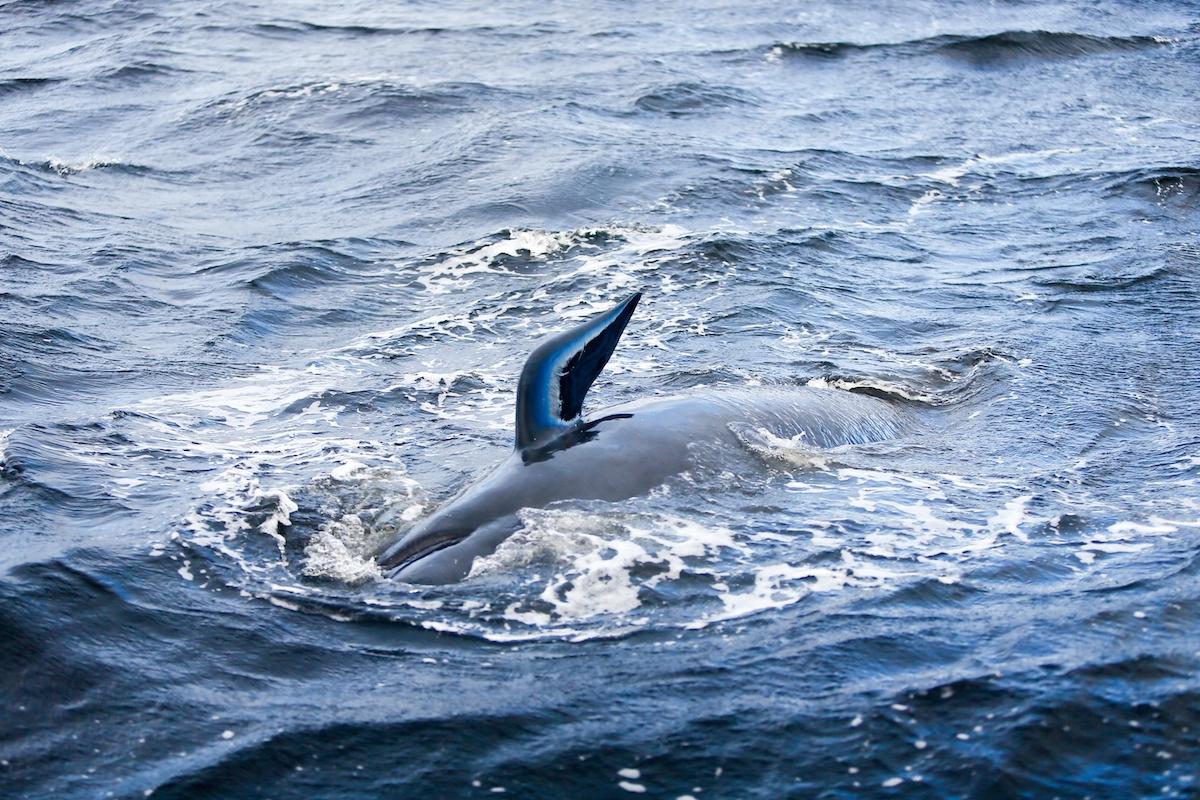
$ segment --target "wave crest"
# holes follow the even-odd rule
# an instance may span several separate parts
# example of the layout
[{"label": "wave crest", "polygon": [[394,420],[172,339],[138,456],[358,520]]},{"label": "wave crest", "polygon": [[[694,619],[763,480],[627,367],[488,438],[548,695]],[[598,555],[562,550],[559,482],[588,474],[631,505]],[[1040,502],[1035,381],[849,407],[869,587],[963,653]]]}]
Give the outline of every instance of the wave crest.
[{"label": "wave crest", "polygon": [[1062,59],[1149,49],[1173,44],[1174,40],[1157,36],[1111,36],[1039,30],[1010,30],[986,35],[944,35],[894,42],[870,43],[838,42],[784,42],[773,45],[767,51],[768,60],[796,59],[817,60],[837,59],[874,52],[884,52],[890,55],[917,56],[936,54],[959,59],[980,66],[1021,59]]}]

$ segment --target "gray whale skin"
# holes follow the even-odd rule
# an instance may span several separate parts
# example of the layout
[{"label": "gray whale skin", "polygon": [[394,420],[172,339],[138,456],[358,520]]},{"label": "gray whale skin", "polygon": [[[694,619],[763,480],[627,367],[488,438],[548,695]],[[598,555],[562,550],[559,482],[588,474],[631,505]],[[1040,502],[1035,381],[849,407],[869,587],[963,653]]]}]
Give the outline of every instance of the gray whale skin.
[{"label": "gray whale skin", "polygon": [[641,495],[692,466],[697,453],[712,454],[712,448],[695,448],[697,444],[740,446],[735,431],[739,425],[761,428],[786,439],[802,434],[805,443],[822,448],[894,438],[906,429],[907,415],[881,399],[836,389],[805,387],[766,387],[703,391],[683,396],[658,397],[610,407],[584,417],[581,407],[585,393],[609,359],[641,295],[635,293],[607,312],[540,345],[525,363],[518,388],[515,451],[489,474],[467,488],[377,554],[378,563],[389,576],[414,584],[450,584],[467,578],[475,558],[492,553],[503,540],[521,527],[515,512],[523,508],[540,508],[564,499],[622,500]]}]

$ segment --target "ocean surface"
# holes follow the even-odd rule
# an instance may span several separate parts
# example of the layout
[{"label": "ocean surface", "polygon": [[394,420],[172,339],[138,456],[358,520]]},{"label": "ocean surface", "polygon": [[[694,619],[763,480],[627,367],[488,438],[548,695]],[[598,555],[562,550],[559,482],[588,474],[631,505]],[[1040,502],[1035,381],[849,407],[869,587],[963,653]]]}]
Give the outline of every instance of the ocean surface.
[{"label": "ocean surface", "polygon": [[[0,1],[0,796],[18,798],[696,797],[1127,798],[1200,796],[1200,3],[1161,2],[461,3]],[[402,530],[377,520],[416,521],[510,452],[516,377],[533,344],[637,291],[646,295],[588,407],[712,386],[808,385],[875,395],[920,421],[897,440],[823,451],[755,429],[734,461],[704,464],[627,503],[568,502],[523,514],[524,528],[457,586],[413,587],[382,577],[370,554]]]}]

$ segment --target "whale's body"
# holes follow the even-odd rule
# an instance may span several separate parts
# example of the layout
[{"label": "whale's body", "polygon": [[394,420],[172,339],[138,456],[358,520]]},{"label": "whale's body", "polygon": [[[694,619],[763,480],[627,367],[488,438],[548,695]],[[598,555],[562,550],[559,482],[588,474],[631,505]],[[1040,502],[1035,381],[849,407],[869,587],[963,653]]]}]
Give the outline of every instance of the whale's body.
[{"label": "whale's body", "polygon": [[[637,301],[636,294],[601,318],[543,344],[531,357],[523,372],[517,410],[518,444],[512,455],[487,475],[412,528],[379,555],[379,564],[395,578],[414,583],[452,583],[466,578],[476,557],[489,554],[520,525],[515,513],[523,508],[539,508],[567,499],[618,501],[639,496],[698,465],[698,459],[712,459],[721,447],[742,447],[737,430],[761,430],[817,448],[884,440],[901,434],[907,425],[907,415],[881,399],[834,389],[809,387],[758,387],[752,389],[710,390],[684,396],[657,397],[611,407],[585,418],[579,412],[583,394],[605,363]],[[608,339],[599,343],[608,350],[595,357],[595,343],[606,334]],[[571,375],[581,364],[592,375]],[[568,417],[561,413],[563,407],[576,412]],[[545,388],[547,376],[557,384]],[[594,347],[589,364],[587,346]]]}]

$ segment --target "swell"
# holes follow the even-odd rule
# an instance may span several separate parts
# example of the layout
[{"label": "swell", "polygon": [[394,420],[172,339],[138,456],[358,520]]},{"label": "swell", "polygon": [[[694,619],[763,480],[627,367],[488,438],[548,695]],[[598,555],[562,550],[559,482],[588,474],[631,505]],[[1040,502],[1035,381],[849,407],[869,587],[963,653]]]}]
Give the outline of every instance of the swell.
[{"label": "swell", "polygon": [[143,86],[155,80],[191,75],[192,70],[150,60],[142,60],[115,67],[97,74],[92,79],[93,84],[103,88],[117,88]]},{"label": "swell", "polygon": [[0,345],[0,402],[15,407],[26,405],[64,405],[74,402],[86,386],[96,381],[118,383],[123,379],[122,370],[112,368],[116,347],[115,343],[63,328],[8,322],[4,327],[3,341]]},{"label": "swell", "polygon": [[634,103],[635,108],[640,111],[674,116],[704,112],[708,110],[756,104],[756,99],[750,92],[736,87],[694,82],[682,82],[656,88],[640,95]]},{"label": "swell", "polygon": [[925,354],[929,361],[929,372],[878,376],[851,375],[835,371],[826,372],[809,384],[827,385],[854,393],[871,396],[899,405],[919,409],[932,409],[958,407],[973,408],[985,398],[1005,388],[1006,364],[1013,360],[1011,356],[991,347],[965,349],[959,352]]},{"label": "swell", "polygon": [[437,27],[397,27],[354,24],[326,24],[300,20],[274,20],[255,24],[252,29],[257,33],[268,36],[288,36],[302,34],[331,34],[352,37],[379,36],[435,35],[446,32],[447,28]]},{"label": "swell", "polygon": [[1169,40],[1152,36],[1103,36],[1064,32],[1036,31],[1008,31],[980,37],[952,37],[936,46],[938,51],[974,62],[984,63],[1012,58],[1070,58],[1100,54],[1116,53],[1157,48],[1170,44]]},{"label": "swell", "polygon": [[32,174],[67,176],[72,176],[95,170],[103,170],[132,175],[148,175],[158,170],[148,166],[100,156],[76,160],[67,160],[54,157],[41,159],[24,160],[0,154],[0,178],[6,177],[20,181],[24,178],[29,188],[35,188],[29,179]]},{"label": "swell", "polygon": [[[178,798],[226,796],[247,790],[262,791],[288,784],[305,794],[354,779],[358,764],[375,763],[382,757],[381,750],[400,745],[404,764],[370,787],[384,795],[431,794],[435,796],[451,796],[460,793],[466,780],[449,763],[469,764],[487,756],[494,742],[527,735],[553,724],[554,720],[534,711],[492,711],[467,707],[442,712],[443,716],[429,719],[407,714],[399,719],[382,721],[369,712],[355,723],[323,721],[253,734],[245,743],[232,749],[210,748],[194,760],[179,760],[161,769],[168,775],[152,790],[156,797]],[[305,775],[293,765],[305,763],[314,749],[336,751],[342,756],[337,763],[327,765],[328,776]],[[452,755],[441,748],[412,747],[419,741],[458,741]],[[508,690],[499,693],[511,703]]]},{"label": "swell", "polygon": [[1105,173],[1095,176],[1101,180],[1104,191],[1111,196],[1125,194],[1141,199],[1148,200],[1160,206],[1179,206],[1185,210],[1194,210],[1200,197],[1200,168],[1192,166],[1165,165],[1143,167],[1126,171]]},{"label": "swell", "polygon": [[63,82],[63,78],[10,78],[0,80],[0,97],[31,92]]},{"label": "swell", "polygon": [[710,156],[695,157],[703,175],[661,197],[660,202],[670,206],[692,207],[701,204],[712,204],[736,209],[773,203],[788,196],[850,202],[856,205],[870,204],[885,207],[909,207],[922,193],[922,188],[899,176],[918,175],[933,169],[939,159],[925,155],[914,156],[856,152],[819,148],[804,148],[792,150],[763,150],[752,153],[753,159]]},{"label": "swell", "polygon": [[1005,163],[1004,159],[973,158],[955,167],[946,160],[947,174],[926,174],[920,177],[927,179],[916,186],[929,190],[962,192],[960,183],[969,182],[976,197],[1001,202],[1019,196],[1038,198],[1052,195],[1075,196],[1100,196],[1117,203],[1128,201],[1136,205],[1153,206],[1158,213],[1189,215],[1193,211],[1200,196],[1200,168],[1183,164],[1150,164],[1122,169],[1086,169],[1070,171],[1032,164]]},{"label": "swell", "polygon": [[245,120],[276,123],[291,117],[310,117],[315,113],[333,114],[345,119],[387,119],[392,124],[396,119],[475,111],[482,105],[509,97],[509,92],[479,82],[444,82],[426,86],[417,86],[386,79],[363,79],[343,81],[324,80],[260,88],[244,93],[227,95],[200,107],[196,113],[202,116],[209,114],[224,122]]},{"label": "swell", "polygon": [[1137,163],[1142,158],[1132,157],[1126,163],[1070,169],[1069,151],[1051,149],[954,156],[923,154],[860,153],[817,148],[761,153],[769,166],[748,164],[732,159],[707,159],[705,166],[709,176],[665,197],[671,202],[715,201],[731,205],[764,204],[790,194],[805,198],[853,201],[857,205],[880,203],[883,208],[910,207],[934,194],[1002,203],[1016,196],[1040,198],[1050,195],[1093,196],[1146,202],[1163,211],[1189,213],[1200,198],[1200,168],[1186,163]]},{"label": "swell", "polygon": [[130,443],[126,436],[98,423],[88,424],[33,424],[20,427],[10,434],[0,456],[0,479],[12,486],[18,486],[35,495],[50,507],[69,510],[79,517],[91,519],[128,508],[105,490],[102,473],[118,470]]},{"label": "swell", "polygon": [[137,164],[100,158],[71,162],[53,158],[33,163],[37,168],[63,176],[70,176],[95,170],[102,170],[131,175],[147,175],[154,171],[151,167]]},{"label": "swell", "polygon": [[[470,25],[444,26],[433,25],[399,26],[327,23],[288,19],[276,19],[255,24],[249,30],[260,36],[275,38],[290,38],[308,36],[325,36],[355,38],[370,37],[419,37],[424,38],[460,35],[496,35],[508,38],[522,38],[557,33],[561,28],[550,21],[521,25]],[[214,25],[206,26],[203,30],[227,32],[228,27]]]},{"label": "swell", "polygon": [[768,49],[772,57],[814,60],[836,59],[864,53],[879,52],[904,56],[940,55],[978,65],[986,65],[1025,59],[1064,59],[1154,49],[1172,44],[1172,40],[1155,36],[1113,36],[1039,30],[1011,30],[987,35],[945,35],[895,42],[872,43],[836,42],[795,42],[777,43]]}]

